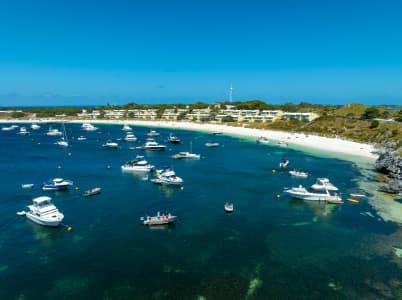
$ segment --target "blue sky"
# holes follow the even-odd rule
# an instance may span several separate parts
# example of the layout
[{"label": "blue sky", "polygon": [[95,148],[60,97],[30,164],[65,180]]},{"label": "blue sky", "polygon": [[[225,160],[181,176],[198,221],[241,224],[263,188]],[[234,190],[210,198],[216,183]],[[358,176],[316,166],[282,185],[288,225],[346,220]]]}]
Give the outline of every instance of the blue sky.
[{"label": "blue sky", "polygon": [[228,98],[228,87],[233,83],[233,100],[261,99],[270,103],[309,101],[319,103],[337,103],[358,102],[370,104],[402,104],[402,1],[288,1],[110,1],[0,1],[0,105],[73,105],[135,102],[140,103],[155,103],[223,100]]}]

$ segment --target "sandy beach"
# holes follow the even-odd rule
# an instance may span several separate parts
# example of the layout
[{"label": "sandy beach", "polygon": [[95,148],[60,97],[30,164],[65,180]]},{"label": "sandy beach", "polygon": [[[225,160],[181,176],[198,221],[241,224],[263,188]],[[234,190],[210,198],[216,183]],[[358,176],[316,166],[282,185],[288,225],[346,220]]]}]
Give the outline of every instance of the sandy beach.
[{"label": "sandy beach", "polygon": [[[224,134],[247,137],[256,138],[262,136],[270,139],[273,143],[283,141],[290,145],[295,145],[323,151],[330,153],[337,153],[359,157],[369,158],[373,160],[377,159],[377,155],[372,153],[374,149],[373,145],[354,142],[337,138],[330,138],[313,135],[308,135],[297,133],[292,133],[280,131],[267,130],[228,126],[221,124],[205,124],[189,122],[169,121],[152,121],[130,120],[69,120],[68,123],[78,123],[89,122],[95,124],[126,124],[130,125],[180,129],[200,131],[211,132],[220,132]],[[38,123],[57,122],[61,122],[61,120],[48,120],[44,121],[32,120],[0,120],[0,123],[21,123],[34,122]]]}]

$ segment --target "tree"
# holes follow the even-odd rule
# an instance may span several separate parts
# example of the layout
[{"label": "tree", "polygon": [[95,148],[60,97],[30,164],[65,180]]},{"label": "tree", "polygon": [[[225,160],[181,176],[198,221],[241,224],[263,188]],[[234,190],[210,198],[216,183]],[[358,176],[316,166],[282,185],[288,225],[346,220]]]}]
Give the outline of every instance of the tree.
[{"label": "tree", "polygon": [[177,117],[178,120],[183,120],[187,114],[187,111],[185,112],[180,113]]},{"label": "tree", "polygon": [[16,119],[17,118],[21,118],[25,116],[25,113],[21,112],[12,112],[11,115],[11,117]]},{"label": "tree", "polygon": [[222,118],[222,122],[234,122],[234,120],[232,116],[226,116]]},{"label": "tree", "polygon": [[379,121],[375,120],[373,120],[370,125],[370,129],[373,129],[378,127],[379,125]]},{"label": "tree", "polygon": [[365,110],[365,111],[361,116],[362,119],[365,119],[370,120],[376,118],[378,118],[380,114],[379,110],[375,107],[370,107]]},{"label": "tree", "polygon": [[402,109],[401,109],[398,114],[397,118],[395,120],[399,122],[402,122]]}]

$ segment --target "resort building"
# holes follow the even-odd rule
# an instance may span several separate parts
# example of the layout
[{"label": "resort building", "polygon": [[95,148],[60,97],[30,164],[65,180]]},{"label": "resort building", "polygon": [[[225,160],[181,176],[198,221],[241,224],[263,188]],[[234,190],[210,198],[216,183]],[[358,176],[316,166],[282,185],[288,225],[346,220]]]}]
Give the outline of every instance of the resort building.
[{"label": "resort building", "polygon": [[293,113],[287,112],[282,114],[281,119],[286,120],[294,120],[305,121],[309,121],[309,122],[319,117],[319,115],[315,113],[305,113],[297,112]]}]

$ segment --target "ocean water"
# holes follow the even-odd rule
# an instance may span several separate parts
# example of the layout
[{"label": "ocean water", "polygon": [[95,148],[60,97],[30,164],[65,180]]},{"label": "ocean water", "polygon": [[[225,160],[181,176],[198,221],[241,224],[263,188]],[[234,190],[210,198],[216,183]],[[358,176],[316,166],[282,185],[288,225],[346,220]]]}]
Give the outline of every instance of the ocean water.
[{"label": "ocean water", "polygon": [[[207,133],[176,130],[158,129],[161,135],[155,139],[164,144],[170,131],[182,139],[182,145],[169,145],[164,153],[127,149],[144,143],[146,127],[133,127],[135,135],[141,140],[136,143],[119,142],[120,149],[107,149],[100,146],[108,139],[122,138],[125,134],[120,126],[100,125],[99,132],[83,132],[78,124],[66,124],[71,146],[63,149],[53,144],[57,138],[45,136],[47,125],[27,136],[20,136],[13,132],[0,132],[0,164],[1,184],[0,213],[0,299],[371,299],[402,299],[402,272],[400,258],[394,255],[393,248],[400,246],[401,226],[392,222],[384,222],[364,199],[358,205],[347,202],[340,206],[294,200],[283,193],[283,188],[300,185],[310,186],[317,177],[328,177],[342,191],[344,199],[359,186],[362,174],[353,162],[332,158],[322,158],[291,149],[257,144],[253,141],[229,136],[213,136]],[[144,155],[149,162],[160,168],[166,166],[173,167],[177,174],[184,179],[184,188],[160,186],[141,180],[142,176],[121,172],[120,166],[126,161],[135,158],[136,154]],[[45,228],[15,214],[30,204],[33,197],[51,195],[55,204],[65,215],[64,224],[73,227]],[[142,226],[139,219],[146,214],[153,215],[158,211],[168,211],[179,217],[175,226],[151,228]],[[62,192],[44,192],[39,188],[42,182],[55,176],[75,181],[72,189]],[[301,168],[313,175],[307,179],[292,179],[286,171],[277,170],[282,157],[290,160],[289,169]],[[191,140],[194,153],[201,153],[202,159],[193,161],[175,160],[170,157],[179,151],[188,151]],[[82,197],[83,191],[100,186],[103,193],[92,197]],[[225,201],[234,202],[235,213],[226,214],[223,209]],[[204,143],[216,139],[222,146],[208,149]],[[35,183],[33,190],[23,190],[20,184]],[[89,138],[85,141],[76,141],[79,134]]]}]

